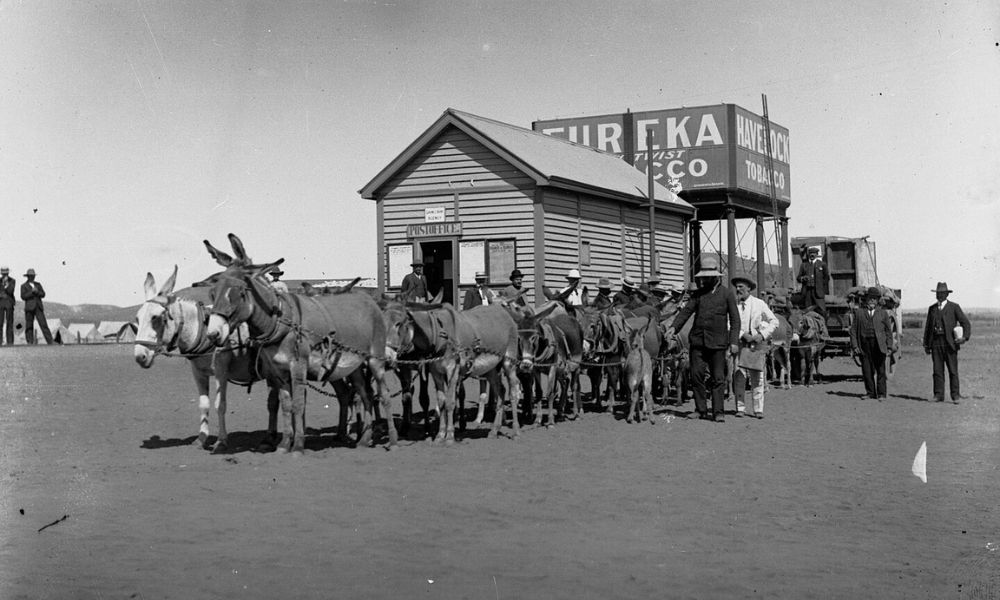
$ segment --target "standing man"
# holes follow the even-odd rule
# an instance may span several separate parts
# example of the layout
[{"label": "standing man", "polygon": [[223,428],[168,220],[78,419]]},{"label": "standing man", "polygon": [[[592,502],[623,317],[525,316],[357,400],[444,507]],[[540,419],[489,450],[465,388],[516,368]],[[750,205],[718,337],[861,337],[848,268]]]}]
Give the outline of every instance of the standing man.
[{"label": "standing man", "polygon": [[826,319],[825,295],[829,292],[829,282],[830,276],[828,267],[821,257],[819,246],[810,246],[807,251],[807,258],[800,266],[797,279],[802,285],[802,308],[807,309],[811,306],[816,306],[816,310]]},{"label": "standing man", "polygon": [[270,283],[273,289],[277,292],[290,293],[286,283],[280,280],[280,277],[285,273],[278,267],[274,267],[271,271],[272,280]]},{"label": "standing man", "polygon": [[[673,337],[693,314],[694,320],[689,336],[691,380],[696,402],[696,414],[692,413],[689,417],[724,422],[725,371],[727,354],[736,355],[739,351],[739,338],[741,323],[735,295],[729,288],[721,285],[722,274],[718,269],[718,259],[714,254],[701,257],[701,270],[695,274],[697,289],[691,298],[679,312],[667,333],[668,338]],[[706,397],[709,392],[712,397],[712,415],[708,413]],[[707,370],[708,374],[707,383],[704,375]]]},{"label": "standing man", "polygon": [[5,266],[0,269],[0,344],[5,332],[5,337],[7,345],[13,345],[14,334],[13,329],[13,310],[16,302],[15,295],[15,280],[9,276],[9,268]]},{"label": "standing man", "polygon": [[568,285],[560,290],[559,295],[565,294],[564,301],[567,307],[573,307],[584,306],[584,299],[585,289],[581,290],[579,284],[581,277],[579,269],[570,269],[566,277]]},{"label": "standing man", "polygon": [[36,274],[33,268],[29,268],[25,274],[27,281],[21,285],[20,294],[22,299],[25,303],[24,307],[25,313],[25,332],[27,344],[37,344],[34,332],[34,321],[37,320],[47,344],[52,344],[53,340],[45,317],[42,299],[45,297],[45,292],[41,284],[35,281]]},{"label": "standing man", "polygon": [[767,349],[766,342],[777,327],[777,319],[765,301],[752,296],[752,291],[756,289],[756,283],[748,277],[738,276],[731,280],[734,287],[740,316],[740,350],[733,373],[733,387],[736,404],[736,417],[743,417],[746,413],[744,399],[748,380],[752,391],[753,406],[750,416],[763,420],[764,381],[763,374]]},{"label": "standing man", "polygon": [[411,263],[412,272],[404,277],[401,287],[400,298],[401,302],[424,302],[429,301],[427,280],[423,273],[423,261],[417,260]]},{"label": "standing man", "polygon": [[611,289],[611,284],[609,278],[600,278],[597,286],[598,292],[591,304],[591,306],[599,310],[603,310],[612,306],[613,301],[610,293]]},{"label": "standing man", "polygon": [[639,304],[636,294],[636,287],[634,281],[628,277],[623,277],[621,285],[621,289],[613,296],[613,304],[622,308],[630,310],[636,308]]},{"label": "standing man", "polygon": [[865,296],[865,306],[854,309],[850,333],[850,337],[853,350],[861,359],[862,372],[865,388],[869,398],[881,399],[886,397],[886,359],[893,344],[892,323],[888,312],[877,303],[882,295],[878,287],[869,287]]},{"label": "standing man", "polygon": [[933,391],[935,401],[944,401],[944,369],[947,365],[950,387],[950,395],[953,402],[957,404],[962,397],[960,391],[957,354],[961,344],[969,341],[971,333],[971,324],[958,304],[947,299],[951,291],[945,282],[939,282],[935,290],[937,302],[929,307],[923,338],[924,352],[931,355],[933,366]]},{"label": "standing man", "polygon": [[523,274],[520,270],[515,268],[510,274],[509,279],[511,283],[501,291],[501,295],[506,298],[512,300],[514,304],[523,307],[527,306],[524,296],[528,289],[523,287]]},{"label": "standing man", "polygon": [[476,306],[492,304],[495,300],[494,293],[487,287],[487,276],[485,272],[480,271],[475,273],[475,287],[468,290],[465,295],[462,310],[468,310]]}]

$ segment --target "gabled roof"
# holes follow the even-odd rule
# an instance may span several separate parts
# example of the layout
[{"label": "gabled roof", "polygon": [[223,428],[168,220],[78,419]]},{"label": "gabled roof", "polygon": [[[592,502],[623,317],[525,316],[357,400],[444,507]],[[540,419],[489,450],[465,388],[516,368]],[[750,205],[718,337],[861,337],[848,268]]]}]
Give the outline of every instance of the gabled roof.
[{"label": "gabled roof", "polygon": [[[531,130],[449,108],[438,120],[411,144],[360,191],[363,198],[373,199],[377,190],[386,183],[447,127],[454,126],[472,137],[534,179],[536,185],[588,191],[595,194],[644,203],[648,190],[647,176],[619,158],[586,146]],[[658,183],[654,183],[654,193],[660,207],[693,213],[694,207]]]}]

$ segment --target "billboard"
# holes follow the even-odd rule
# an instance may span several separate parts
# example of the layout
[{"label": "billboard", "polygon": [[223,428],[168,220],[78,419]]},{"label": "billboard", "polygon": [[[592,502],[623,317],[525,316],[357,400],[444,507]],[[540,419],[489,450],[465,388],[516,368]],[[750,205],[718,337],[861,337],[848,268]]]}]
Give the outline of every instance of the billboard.
[{"label": "billboard", "polygon": [[[770,182],[774,180],[775,194],[779,200],[790,201],[790,146],[788,129],[770,122],[770,135],[773,170],[768,167],[767,142],[763,118],[734,104],[719,105],[539,121],[532,123],[533,130],[595,148],[621,157],[645,173],[648,161],[652,161],[655,180],[664,185],[679,183],[682,190],[691,192],[706,191],[745,192],[770,197]],[[652,132],[652,147],[647,149],[647,131]]]}]

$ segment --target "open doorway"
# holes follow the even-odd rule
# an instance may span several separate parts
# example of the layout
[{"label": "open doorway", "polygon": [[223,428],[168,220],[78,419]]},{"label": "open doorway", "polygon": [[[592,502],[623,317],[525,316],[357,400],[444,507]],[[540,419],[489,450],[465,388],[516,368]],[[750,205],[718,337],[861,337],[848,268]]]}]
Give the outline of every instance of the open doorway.
[{"label": "open doorway", "polygon": [[421,242],[420,246],[424,264],[424,273],[428,283],[428,290],[432,295],[436,295],[438,291],[443,290],[443,301],[455,305],[453,246],[453,240]]}]

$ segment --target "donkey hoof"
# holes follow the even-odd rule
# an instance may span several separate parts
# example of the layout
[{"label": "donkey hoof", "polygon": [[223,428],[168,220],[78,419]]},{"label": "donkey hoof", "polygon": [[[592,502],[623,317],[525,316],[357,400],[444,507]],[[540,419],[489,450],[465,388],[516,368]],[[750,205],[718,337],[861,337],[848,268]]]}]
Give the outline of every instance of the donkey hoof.
[{"label": "donkey hoof", "polygon": [[211,449],[211,454],[220,454],[229,453],[229,448],[227,442],[223,441],[217,441]]}]

